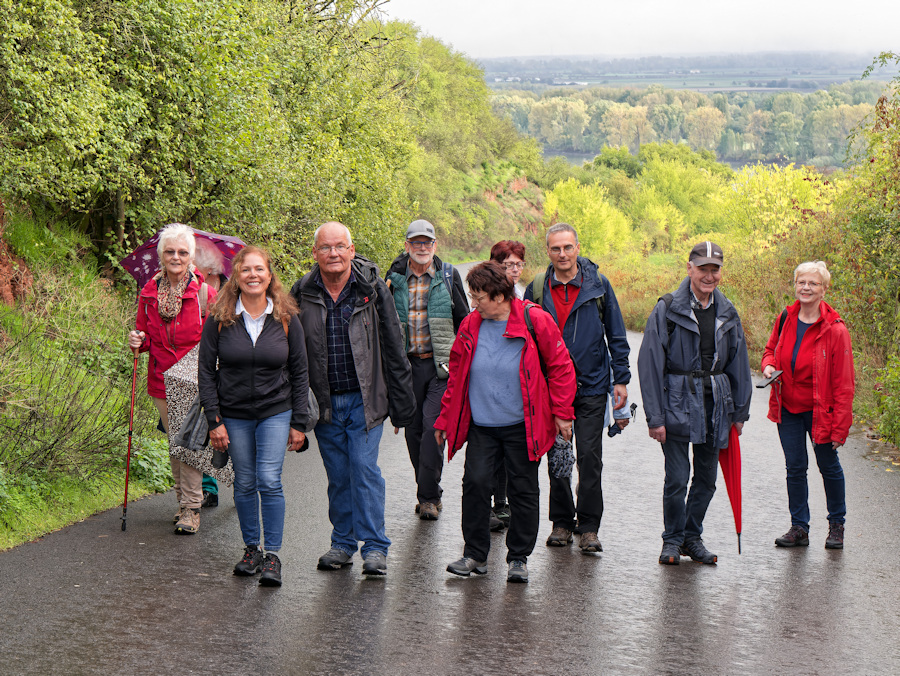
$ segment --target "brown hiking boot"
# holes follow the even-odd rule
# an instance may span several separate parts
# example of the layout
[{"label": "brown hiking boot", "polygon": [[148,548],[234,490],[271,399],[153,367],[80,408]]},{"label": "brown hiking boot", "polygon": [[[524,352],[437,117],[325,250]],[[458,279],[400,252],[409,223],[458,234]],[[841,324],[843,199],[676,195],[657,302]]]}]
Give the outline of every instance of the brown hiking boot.
[{"label": "brown hiking boot", "polygon": [[546,542],[547,546],[563,547],[573,542],[573,531],[560,526],[555,526],[552,531]]},{"label": "brown hiking boot", "polygon": [[180,505],[179,507],[173,518],[173,524],[177,524],[180,519],[181,519],[182,513],[184,508]]},{"label": "brown hiking boot", "polygon": [[422,502],[419,507],[419,518],[422,520],[438,520],[439,516],[438,506],[434,503],[428,502]]},{"label": "brown hiking boot", "polygon": [[595,532],[587,532],[580,535],[580,548],[583,553],[591,553],[602,552],[602,546],[598,538],[598,534]]},{"label": "brown hiking boot", "polygon": [[181,517],[177,523],[175,529],[175,534],[194,534],[199,531],[200,519],[200,510],[186,507],[182,511]]}]

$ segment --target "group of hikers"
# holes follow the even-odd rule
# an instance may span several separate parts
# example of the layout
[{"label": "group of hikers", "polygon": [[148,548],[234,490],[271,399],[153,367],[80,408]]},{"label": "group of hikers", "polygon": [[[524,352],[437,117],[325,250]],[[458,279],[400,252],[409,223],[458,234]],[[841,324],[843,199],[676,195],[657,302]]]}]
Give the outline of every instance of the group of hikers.
[{"label": "group of hikers", "polygon": [[[376,265],[355,251],[350,230],[339,222],[326,222],[314,232],[313,268],[285,292],[264,249],[249,245],[235,254],[229,279],[215,262],[206,264],[192,229],[179,223],[168,226],[159,235],[160,272],[142,289],[130,348],[150,352],[147,388],[169,433],[164,373],[199,344],[197,381],[213,454],[228,452],[234,469],[234,498],[245,548],[234,575],[260,575],[261,586],[281,586],[281,549],[285,507],[281,478],[285,450],[304,450],[313,431],[326,470],[331,546],[317,561],[320,571],[348,567],[360,549],[364,575],[386,575],[389,543],[385,527],[385,483],[377,462],[381,435],[388,417],[396,435],[402,427],[417,485],[415,512],[425,522],[441,518],[443,447],[449,459],[466,443],[462,496],[463,553],[446,570],[460,576],[486,573],[492,531],[506,530],[508,582],[528,582],[527,560],[536,543],[539,526],[538,472],[542,456],[575,443],[576,490],[568,472],[550,471],[549,517],[554,525],[546,545],[565,548],[577,537],[583,554],[601,553],[603,431],[612,437],[627,426],[636,407],[628,402],[630,350],[623,318],[612,286],[593,261],[581,255],[578,234],[570,224],[558,223],[546,230],[546,249],[550,262],[522,292],[517,284],[525,266],[525,247],[518,241],[497,242],[489,259],[467,272],[467,293],[458,270],[438,257],[435,226],[420,218],[407,227],[404,249],[382,278]],[[685,280],[658,300],[648,319],[638,357],[638,374],[650,438],[660,442],[665,459],[661,564],[679,564],[682,555],[709,565],[718,561],[702,541],[703,519],[715,490],[718,455],[749,418],[752,379],[744,334],[736,308],[718,289],[725,260],[722,248],[707,240],[690,249]],[[845,515],[844,480],[837,450],[846,440],[852,420],[854,373],[849,333],[838,314],[823,300],[831,279],[825,263],[801,263],[794,272],[795,301],[776,320],[760,366],[771,383],[769,419],[777,423],[786,463],[790,529],[774,542],[783,548],[810,544],[806,437],[810,437],[824,483],[828,513],[827,548],[842,548]],[[201,507],[215,507],[217,487],[200,470],[171,456],[177,501],[176,533],[197,533]]]}]

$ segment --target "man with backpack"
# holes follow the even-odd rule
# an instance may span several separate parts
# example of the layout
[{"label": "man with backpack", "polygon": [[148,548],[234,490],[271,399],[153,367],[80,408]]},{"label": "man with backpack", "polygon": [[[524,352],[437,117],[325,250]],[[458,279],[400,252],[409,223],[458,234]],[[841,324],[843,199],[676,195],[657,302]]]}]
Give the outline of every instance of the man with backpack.
[{"label": "man with backpack", "polygon": [[413,423],[405,429],[405,437],[417,484],[417,504],[415,510],[421,520],[437,520],[442,507],[440,482],[443,465],[442,450],[435,440],[434,423],[440,414],[441,400],[447,384],[450,351],[460,324],[469,312],[463,285],[459,274],[451,264],[442,262],[435,254],[437,248],[435,228],[428,220],[418,219],[409,224],[406,234],[405,252],[395,259],[385,277],[387,285],[392,292],[403,335],[406,354],[410,364],[416,407]]},{"label": "man with backpack", "polygon": [[312,253],[316,264],[290,291],[299,304],[308,358],[309,383],[319,405],[320,415],[314,431],[328,479],[329,518],[332,524],[331,549],[317,560],[319,570],[336,570],[348,565],[362,540],[363,574],[375,576],[387,574],[387,553],[390,542],[385,531],[385,483],[377,461],[384,420],[389,416],[395,427],[405,427],[412,423],[415,408],[409,364],[405,356],[398,319],[389,292],[375,264],[356,254],[349,229],[339,222],[328,222],[316,229]]},{"label": "man with backpack", "polygon": [[[603,513],[602,476],[602,437],[611,381],[615,410],[622,410],[627,404],[627,385],[630,381],[629,349],[624,321],[611,285],[593,262],[581,256],[577,233],[570,224],[558,223],[549,228],[546,237],[547,252],[552,263],[545,272],[538,274],[526,290],[524,299],[535,301],[556,320],[575,367],[578,382],[574,405],[575,415],[574,430],[576,442],[578,475],[577,506],[570,479],[550,477],[550,517],[554,528],[547,541],[547,546],[565,546],[573,541],[573,532],[580,535],[580,548],[585,554],[603,551],[597,534]],[[621,429],[628,424],[628,417],[616,421]]]},{"label": "man with backpack", "polygon": [[[682,555],[706,564],[716,564],[717,556],[707,550],[701,538],[703,519],[716,488],[718,451],[728,446],[732,424],[739,435],[748,417],[752,388],[747,348],[740,318],[732,303],[718,290],[724,258],[722,248],[709,241],[698,244],[690,251],[686,277],[675,292],[661,298],[648,318],[638,359],[638,368],[643,402],[651,438],[661,443],[665,459],[665,479],[663,499],[664,532],[659,564],[678,565]],[[692,473],[688,444],[693,444],[693,476],[689,495],[687,488]]]}]

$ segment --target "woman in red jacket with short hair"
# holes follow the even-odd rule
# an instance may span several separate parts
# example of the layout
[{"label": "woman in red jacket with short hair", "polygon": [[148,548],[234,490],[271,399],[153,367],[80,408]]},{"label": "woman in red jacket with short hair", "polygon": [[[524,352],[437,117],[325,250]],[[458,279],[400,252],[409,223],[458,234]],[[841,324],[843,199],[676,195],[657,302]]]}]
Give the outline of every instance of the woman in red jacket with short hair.
[{"label": "woman in red jacket with short hair", "polygon": [[[571,440],[576,379],[573,365],[553,317],[537,307],[514,298],[513,286],[501,264],[491,260],[474,267],[466,277],[474,310],[461,324],[450,355],[448,386],[442,398],[442,411],[435,425],[439,445],[447,439],[449,459],[468,440],[463,482],[462,523],[465,545],[463,558],[449,565],[447,571],[460,576],[485,573],[490,541],[490,502],[496,463],[504,462],[508,476],[508,493],[511,515],[507,540],[508,582],[527,582],[527,558],[534,549],[539,525],[538,465],[541,457],[552,447],[557,433]],[[528,329],[524,313],[528,310],[537,344]],[[546,369],[546,380],[542,370],[541,357]]]},{"label": "woman in red jacket with short hair", "polygon": [[784,371],[779,380],[773,383],[768,418],[777,424],[786,462],[788,499],[792,523],[790,530],[774,542],[779,547],[808,546],[809,520],[807,470],[808,466],[807,435],[812,440],[818,466],[823,478],[828,513],[829,531],[825,544],[828,549],[842,549],[846,509],[844,476],[838,456],[838,448],[845,443],[852,423],[852,407],[855,385],[853,358],[849,332],[839,314],[823,300],[831,278],[824,261],[801,263],[794,272],[796,303],[788,307],[776,322],[766,346],[762,362],[763,373],[768,379],[776,369]]}]

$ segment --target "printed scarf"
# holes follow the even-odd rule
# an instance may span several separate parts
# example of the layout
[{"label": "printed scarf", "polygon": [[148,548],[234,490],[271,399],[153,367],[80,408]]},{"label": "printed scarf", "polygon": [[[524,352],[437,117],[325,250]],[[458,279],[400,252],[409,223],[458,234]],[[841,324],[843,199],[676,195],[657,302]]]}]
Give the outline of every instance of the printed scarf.
[{"label": "printed scarf", "polygon": [[164,322],[168,322],[177,317],[181,310],[182,306],[182,298],[185,291],[192,279],[192,274],[189,272],[185,274],[176,286],[172,287],[168,277],[163,270],[155,277],[159,279],[158,288],[158,309],[160,317]]}]

